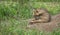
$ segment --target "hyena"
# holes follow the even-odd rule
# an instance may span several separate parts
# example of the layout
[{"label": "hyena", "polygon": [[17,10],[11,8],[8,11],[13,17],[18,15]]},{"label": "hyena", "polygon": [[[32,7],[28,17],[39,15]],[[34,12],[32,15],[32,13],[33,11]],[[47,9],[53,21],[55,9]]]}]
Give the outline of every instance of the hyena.
[{"label": "hyena", "polygon": [[33,14],[33,19],[29,22],[32,23],[45,23],[50,21],[51,19],[51,17],[49,13],[47,12],[49,11],[43,8],[36,8],[38,9],[34,9]]}]

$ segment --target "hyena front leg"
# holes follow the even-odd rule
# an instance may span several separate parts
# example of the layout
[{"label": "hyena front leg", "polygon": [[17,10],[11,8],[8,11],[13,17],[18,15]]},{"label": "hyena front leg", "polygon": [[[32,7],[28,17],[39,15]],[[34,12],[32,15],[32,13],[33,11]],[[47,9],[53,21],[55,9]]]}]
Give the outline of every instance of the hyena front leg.
[{"label": "hyena front leg", "polygon": [[39,20],[35,20],[30,22],[31,24],[38,23],[44,23],[48,21],[40,19]]}]

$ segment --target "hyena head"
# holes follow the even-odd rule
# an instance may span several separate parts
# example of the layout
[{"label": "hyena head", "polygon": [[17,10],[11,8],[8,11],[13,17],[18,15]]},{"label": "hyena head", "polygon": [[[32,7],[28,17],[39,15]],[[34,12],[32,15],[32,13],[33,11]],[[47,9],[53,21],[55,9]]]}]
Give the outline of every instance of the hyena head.
[{"label": "hyena head", "polygon": [[40,15],[40,14],[48,12],[49,11],[44,8],[38,8],[33,10],[34,15]]}]

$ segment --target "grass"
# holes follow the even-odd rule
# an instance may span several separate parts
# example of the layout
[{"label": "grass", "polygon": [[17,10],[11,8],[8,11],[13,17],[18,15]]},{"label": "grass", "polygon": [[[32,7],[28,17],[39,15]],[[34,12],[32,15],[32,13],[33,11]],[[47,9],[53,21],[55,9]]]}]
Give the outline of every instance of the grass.
[{"label": "grass", "polygon": [[[28,21],[26,21],[28,18],[29,20],[32,16],[32,11],[28,10],[32,8],[29,8],[29,5],[28,5],[23,4],[26,6],[20,9],[22,10],[18,9],[20,10],[19,13],[20,16],[19,20],[13,19],[14,18],[9,18],[5,20],[1,21],[0,26],[0,35],[60,35],[60,29],[55,29],[54,31],[46,33],[47,32],[37,30],[35,29],[26,29],[26,27],[28,23]],[[48,9],[50,14],[56,15],[55,14],[59,13],[60,9],[60,3],[56,3],[48,2],[35,2],[33,3],[34,2],[31,3],[32,7],[37,8],[44,7]],[[26,19],[26,20],[24,20],[23,19],[23,18]],[[8,21],[8,19],[9,19],[9,20]],[[22,19],[23,20],[21,20],[21,19]]]},{"label": "grass", "polygon": [[60,2],[60,0],[31,0],[29,1],[38,2]]}]

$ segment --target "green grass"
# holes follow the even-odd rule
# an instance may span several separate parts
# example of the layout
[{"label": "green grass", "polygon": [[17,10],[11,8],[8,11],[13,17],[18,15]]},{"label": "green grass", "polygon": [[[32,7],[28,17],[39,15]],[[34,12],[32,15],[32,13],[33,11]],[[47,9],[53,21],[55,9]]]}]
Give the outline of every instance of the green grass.
[{"label": "green grass", "polygon": [[[22,6],[23,8],[20,7],[19,10],[19,15],[18,13],[19,17],[19,20],[18,20],[8,17],[8,20],[6,17],[6,19],[1,21],[0,24],[0,35],[60,35],[60,29],[57,29],[51,32],[45,33],[47,32],[37,30],[35,29],[26,29],[26,27],[28,23],[28,21],[25,21],[28,19],[30,19],[32,16],[32,9],[30,12],[31,7],[30,9],[29,4],[24,4],[24,6]],[[31,4],[33,8],[38,8],[43,7],[48,9],[50,14],[53,14],[54,15],[60,12],[60,3],[55,3],[55,4],[51,2],[32,2]],[[26,20],[24,20],[22,19],[26,19]],[[54,4],[54,5],[53,6],[53,4]],[[19,4],[19,6],[20,6],[20,5]]]},{"label": "green grass", "polygon": [[59,13],[60,9],[60,3],[56,2],[34,2],[32,3],[31,1],[31,6],[34,8],[46,8],[49,12],[49,13],[54,15],[55,14]]},{"label": "green grass", "polygon": [[60,2],[60,0],[31,0],[29,1],[38,2]]}]

